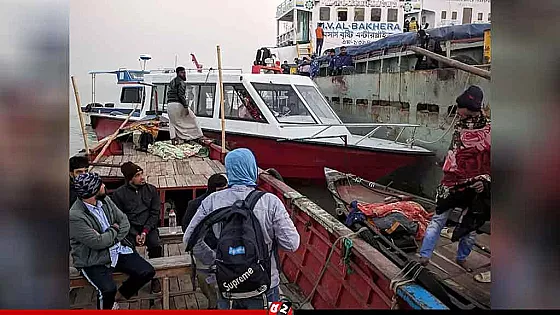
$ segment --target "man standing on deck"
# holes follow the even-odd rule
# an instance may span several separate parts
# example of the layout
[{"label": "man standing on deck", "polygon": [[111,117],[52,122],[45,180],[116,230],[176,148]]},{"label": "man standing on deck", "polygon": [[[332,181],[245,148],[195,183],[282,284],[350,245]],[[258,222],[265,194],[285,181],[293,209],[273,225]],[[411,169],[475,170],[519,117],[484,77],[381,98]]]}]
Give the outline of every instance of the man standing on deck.
[{"label": "man standing on deck", "polygon": [[74,184],[79,200],[71,207],[69,215],[69,231],[71,251],[74,265],[92,285],[98,292],[98,309],[118,309],[117,299],[117,287],[113,280],[113,271],[122,272],[130,276],[118,290],[124,298],[129,299],[137,293],[139,289],[151,280],[155,274],[154,268],[145,260],[132,250],[133,246],[126,239],[130,226],[126,215],[106,196],[105,187],[97,173],[85,173],[77,177]]},{"label": "man standing on deck", "polygon": [[352,57],[347,54],[347,49],[345,46],[341,46],[343,47],[340,47],[340,51],[339,55],[335,58],[335,71],[336,75],[341,75],[344,73],[342,73],[344,69],[349,68],[353,66]]},{"label": "man standing on deck", "polygon": [[[227,179],[221,174],[215,174],[209,177],[207,185],[207,190],[204,194],[193,200],[189,201],[186,211],[182,219],[182,229],[184,233],[200,206],[203,200],[213,193],[227,188]],[[210,266],[203,265],[200,260],[195,257],[197,278],[199,287],[208,300],[208,309],[217,309],[217,299],[218,295],[215,281],[212,278],[209,272]],[[213,250],[215,250],[217,246],[217,240],[214,234],[210,233],[205,236],[204,242]]]},{"label": "man standing on deck", "polygon": [[324,38],[324,32],[322,27],[323,23],[318,23],[317,27],[315,31],[316,35],[316,55],[320,56],[322,51],[323,44]]},{"label": "man standing on deck", "polygon": [[450,213],[454,208],[468,209],[467,213],[463,218],[461,224],[455,228],[451,241],[459,240],[456,262],[468,271],[471,270],[464,264],[475,242],[476,230],[486,220],[490,218],[489,200],[490,194],[490,146],[490,122],[482,111],[483,92],[478,86],[472,86],[456,99],[459,118],[452,138],[452,142],[443,167],[444,176],[436,193],[436,212],[427,228],[420,252],[420,262],[424,265],[428,264],[442,230],[445,226]]},{"label": "man standing on deck", "polygon": [[194,112],[189,108],[186,97],[186,72],[184,67],[177,67],[176,72],[177,76],[169,83],[169,88],[167,94],[168,102],[167,109],[169,117],[169,129],[170,137],[174,145],[175,144],[183,143],[186,141],[198,139],[203,136],[200,126],[199,126]]},{"label": "man standing on deck", "polygon": [[[236,201],[243,200],[256,188],[258,170],[255,158],[250,150],[242,148],[231,151],[226,155],[225,164],[228,181],[228,188],[214,193],[204,199],[186,230],[183,239],[184,243],[188,244],[189,240],[195,229],[204,218],[220,208],[232,206]],[[268,248],[268,253],[275,258],[276,244],[281,248],[294,253],[299,248],[300,237],[282,202],[274,194],[266,193],[255,204],[253,212],[260,224],[265,242]],[[231,305],[232,309],[263,309],[266,302],[275,302],[280,300],[279,291],[279,270],[275,259],[271,259],[271,283],[270,288],[266,293],[266,301],[260,296],[232,301]],[[215,265],[216,252],[210,249],[203,239],[199,239],[193,249],[193,253],[204,265]],[[218,302],[218,309],[230,309],[229,301],[220,296]],[[216,224],[210,232],[220,239],[220,224]]]},{"label": "man standing on deck", "polygon": [[81,156],[78,155],[71,157],[69,161],[70,180],[69,205],[70,208],[78,198],[78,196],[74,187],[74,182],[75,178],[84,173],[88,172],[89,165],[89,161],[87,156]]},{"label": "man standing on deck", "polygon": [[[149,258],[154,258],[163,257],[163,250],[159,236],[158,225],[161,205],[160,198],[155,186],[146,183],[142,168],[131,162],[127,162],[121,165],[121,171],[125,178],[126,184],[120,187],[113,193],[112,198],[115,203],[126,215],[130,224],[130,229],[126,239],[131,243],[137,246],[142,246],[146,245]],[[157,293],[161,292],[161,285],[159,279],[154,279],[151,284],[151,289],[152,293]]]}]

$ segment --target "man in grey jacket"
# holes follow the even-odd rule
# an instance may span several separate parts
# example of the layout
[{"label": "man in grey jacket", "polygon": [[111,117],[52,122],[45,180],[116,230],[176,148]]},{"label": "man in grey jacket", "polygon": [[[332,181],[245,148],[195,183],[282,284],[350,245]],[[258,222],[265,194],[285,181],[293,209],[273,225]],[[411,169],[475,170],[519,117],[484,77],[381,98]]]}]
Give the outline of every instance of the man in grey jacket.
[{"label": "man in grey jacket", "polygon": [[[226,172],[228,180],[228,188],[211,194],[203,201],[185,232],[183,240],[186,245],[197,226],[206,216],[218,209],[232,205],[235,201],[245,199],[251,191],[255,190],[258,173],[258,168],[254,157],[251,151],[247,149],[236,149],[226,155],[225,162]],[[261,197],[254,207],[254,214],[260,223],[267,246],[271,255],[275,254],[273,244],[277,243],[278,247],[294,253],[299,247],[300,237],[282,202],[275,195],[267,193]],[[215,253],[201,238],[193,248],[193,254],[203,265],[214,265]],[[279,272],[276,260],[271,259],[271,289],[266,293],[268,302],[279,301]],[[232,304],[232,308],[262,309],[264,304],[262,298],[258,297],[244,300],[235,300]],[[229,309],[231,304],[220,296],[218,296],[218,309]],[[213,228],[214,233],[219,240],[220,233],[219,225],[216,224]]]},{"label": "man in grey jacket", "polygon": [[118,309],[117,298],[117,289],[112,276],[114,271],[126,273],[129,277],[118,290],[124,298],[129,299],[136,294],[141,287],[153,279],[155,272],[154,268],[145,260],[132,250],[133,245],[125,239],[129,231],[130,226],[126,215],[106,196],[105,187],[97,173],[86,173],[80,175],[75,179],[74,186],[79,199],[71,207],[69,217],[69,225],[71,252],[74,265],[92,285],[98,292],[98,309]]},{"label": "man in grey jacket", "polygon": [[[173,144],[178,144],[185,141],[194,140],[203,136],[200,126],[199,126],[194,112],[189,107],[186,96],[186,72],[184,67],[176,67],[176,73],[177,75],[174,79],[170,81],[167,93],[167,110],[169,118],[169,133]],[[194,103],[196,108],[197,101],[195,98]],[[207,105],[203,104],[204,108]]]}]

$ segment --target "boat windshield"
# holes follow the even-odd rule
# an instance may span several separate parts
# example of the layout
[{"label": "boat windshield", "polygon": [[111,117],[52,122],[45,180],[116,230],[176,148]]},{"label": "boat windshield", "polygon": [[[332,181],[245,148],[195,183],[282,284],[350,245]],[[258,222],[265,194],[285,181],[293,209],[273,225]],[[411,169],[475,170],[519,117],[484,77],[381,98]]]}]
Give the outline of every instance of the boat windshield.
[{"label": "boat windshield", "polygon": [[295,87],[309,106],[313,112],[317,115],[320,120],[322,124],[340,124],[340,121],[336,115],[334,114],[329,105],[320,94],[318,90],[314,86],[302,85],[296,85]]},{"label": "boat windshield", "polygon": [[256,90],[261,98],[276,118],[281,123],[308,124],[315,124],[317,123],[295,91],[290,85],[273,84],[263,83],[251,83]]}]

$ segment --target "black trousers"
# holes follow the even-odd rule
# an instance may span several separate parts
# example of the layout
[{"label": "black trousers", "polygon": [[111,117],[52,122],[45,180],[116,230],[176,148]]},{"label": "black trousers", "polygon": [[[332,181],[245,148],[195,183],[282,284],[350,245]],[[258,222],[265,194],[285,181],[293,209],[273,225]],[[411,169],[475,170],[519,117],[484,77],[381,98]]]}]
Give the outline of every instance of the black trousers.
[{"label": "black trousers", "polygon": [[[147,248],[147,253],[149,258],[156,258],[163,257],[163,247],[162,247],[158,229],[156,228],[150,231],[146,236],[145,245]],[[130,234],[126,237],[132,244],[136,245],[136,237]],[[137,231],[142,231],[142,226],[132,226]]]},{"label": "black trousers", "polygon": [[113,271],[126,273],[129,277],[121,286],[118,290],[126,299],[129,299],[138,293],[139,290],[155,276],[155,269],[144,259],[135,252],[131,254],[119,255],[118,261],[115,268],[109,268],[105,266],[97,266],[87,267],[80,270],[85,278],[91,283],[98,292],[97,309],[112,309],[117,291],[117,287],[113,279]]},{"label": "black trousers", "polygon": [[321,56],[322,49],[323,45],[323,39],[317,39],[316,42],[316,52],[317,56]]}]

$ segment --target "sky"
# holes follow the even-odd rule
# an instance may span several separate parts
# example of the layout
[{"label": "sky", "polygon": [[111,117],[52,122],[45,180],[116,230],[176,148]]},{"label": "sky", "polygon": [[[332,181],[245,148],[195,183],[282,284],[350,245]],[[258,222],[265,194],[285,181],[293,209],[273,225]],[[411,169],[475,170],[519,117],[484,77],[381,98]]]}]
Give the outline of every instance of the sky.
[{"label": "sky", "polygon": [[[263,46],[274,46],[276,34],[275,8],[282,2],[278,0],[207,0],[203,1],[183,0],[167,0],[163,1],[145,0],[70,0],[70,75],[76,78],[83,106],[91,101],[91,78],[87,72],[91,70],[115,70],[120,67],[139,69],[140,65],[138,59],[140,54],[150,54],[153,59],[148,62],[147,68],[173,67],[176,53],[178,57],[178,64],[190,68],[194,68],[190,55],[194,53],[200,64],[206,67],[217,67],[216,45],[220,45],[222,53],[222,64],[224,68],[242,68],[248,72],[256,54],[256,50]],[[114,102],[118,95],[118,91],[115,85],[116,79],[113,75],[97,76],[96,83],[96,102]],[[70,107],[75,109],[75,102],[72,94]]]}]

